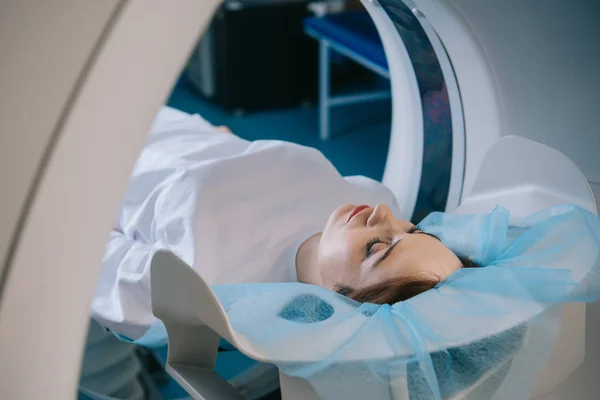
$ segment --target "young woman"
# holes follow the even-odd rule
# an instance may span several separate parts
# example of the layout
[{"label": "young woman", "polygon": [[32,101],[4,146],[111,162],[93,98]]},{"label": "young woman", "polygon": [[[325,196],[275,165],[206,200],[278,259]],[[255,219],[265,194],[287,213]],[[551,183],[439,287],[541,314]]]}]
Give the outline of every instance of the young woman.
[{"label": "young woman", "polygon": [[318,150],[282,141],[247,141],[235,136],[225,128],[214,127],[199,117],[164,108],[158,115],[135,167],[115,226],[110,236],[96,293],[91,304],[93,318],[117,333],[134,339],[157,320],[151,312],[150,261],[156,250],[169,249],[191,266],[210,284],[262,282],[300,282],[326,287],[362,302],[392,303],[409,298],[430,288],[463,266],[472,266],[452,252],[435,237],[420,230],[411,223],[398,218],[401,214],[391,192],[379,182],[361,176],[343,177]]}]

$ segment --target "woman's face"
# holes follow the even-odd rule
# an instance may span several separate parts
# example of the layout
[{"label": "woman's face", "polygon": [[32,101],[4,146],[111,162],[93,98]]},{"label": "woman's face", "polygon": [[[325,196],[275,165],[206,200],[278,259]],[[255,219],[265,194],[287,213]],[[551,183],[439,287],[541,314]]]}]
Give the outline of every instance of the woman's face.
[{"label": "woman's face", "polygon": [[331,215],[321,236],[318,251],[317,267],[324,286],[333,290],[340,285],[358,288],[392,279],[406,277],[422,277],[426,279],[443,280],[461,267],[461,263],[454,253],[441,243],[436,237],[420,231],[410,222],[394,218],[389,208],[383,204],[373,207],[346,204],[337,208]]}]

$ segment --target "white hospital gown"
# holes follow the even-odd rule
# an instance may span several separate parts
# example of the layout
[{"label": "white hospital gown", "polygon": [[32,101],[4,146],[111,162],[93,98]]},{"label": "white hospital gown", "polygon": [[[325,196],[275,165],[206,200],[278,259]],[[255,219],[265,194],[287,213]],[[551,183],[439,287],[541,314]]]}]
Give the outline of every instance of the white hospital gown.
[{"label": "white hospital gown", "polygon": [[156,118],[145,145],[133,171],[117,222],[105,251],[100,279],[91,305],[93,318],[116,333],[135,339],[157,321],[151,310],[150,277],[150,260],[156,250],[169,249],[192,267],[210,284],[257,282],[287,282],[296,280],[295,257],[298,248],[308,237],[322,230],[331,212],[341,204],[386,204],[399,216],[399,210],[391,192],[379,182],[363,177],[341,177],[332,164],[317,150],[290,143],[272,140],[251,142],[217,131],[202,118],[163,108]]}]

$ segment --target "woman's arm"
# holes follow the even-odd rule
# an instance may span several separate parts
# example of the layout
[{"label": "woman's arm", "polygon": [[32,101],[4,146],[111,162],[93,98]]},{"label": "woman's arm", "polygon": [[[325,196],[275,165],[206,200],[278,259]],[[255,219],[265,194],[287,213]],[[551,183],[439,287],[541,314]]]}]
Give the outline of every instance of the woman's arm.
[{"label": "woman's arm", "polygon": [[150,264],[153,255],[159,250],[169,250],[188,263],[193,264],[194,238],[193,228],[196,203],[195,195],[199,184],[188,171],[200,165],[244,150],[248,146],[238,139],[224,142],[219,132],[234,136],[227,127],[213,127],[209,123],[185,114],[170,115],[165,109],[157,118],[149,134],[148,140],[131,175],[127,191],[123,199],[119,215],[106,247],[96,292],[91,304],[92,317],[104,326],[121,335],[135,339],[145,332],[156,320],[151,309]]},{"label": "woman's arm", "polygon": [[130,238],[118,230],[112,230],[103,258],[101,272],[94,297],[91,303],[91,316],[102,325],[121,335],[131,338],[136,338],[142,335],[155,319],[151,311],[151,305],[149,271],[151,257],[160,245],[151,245]]},{"label": "woman's arm", "polygon": [[195,204],[193,181],[183,173],[182,176],[170,175],[163,177],[159,174],[139,177],[133,180],[130,191],[125,198],[117,224],[111,233],[106,247],[96,291],[91,303],[91,312],[94,319],[117,334],[136,340],[157,321],[152,312],[151,296],[150,264],[154,254],[159,250],[169,250],[191,265],[194,260],[194,227]]}]

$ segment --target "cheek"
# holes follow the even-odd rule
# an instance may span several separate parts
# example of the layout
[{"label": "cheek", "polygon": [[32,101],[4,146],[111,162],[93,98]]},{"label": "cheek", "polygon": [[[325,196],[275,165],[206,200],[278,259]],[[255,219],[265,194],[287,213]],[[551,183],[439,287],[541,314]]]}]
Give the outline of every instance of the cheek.
[{"label": "cheek", "polygon": [[352,250],[355,239],[352,234],[345,229],[341,228],[337,228],[324,231],[319,246],[319,259],[328,264],[346,264],[352,261]]},{"label": "cheek", "polygon": [[322,239],[319,249],[318,266],[324,285],[331,289],[336,285],[341,284],[354,286],[360,277],[360,263],[356,258],[354,254],[355,250],[352,239],[344,235],[332,235],[334,236]]},{"label": "cheek", "polygon": [[360,280],[360,271],[352,268],[345,264],[337,262],[335,263],[327,262],[319,265],[323,286],[334,291],[340,285],[353,287],[357,287]]}]

